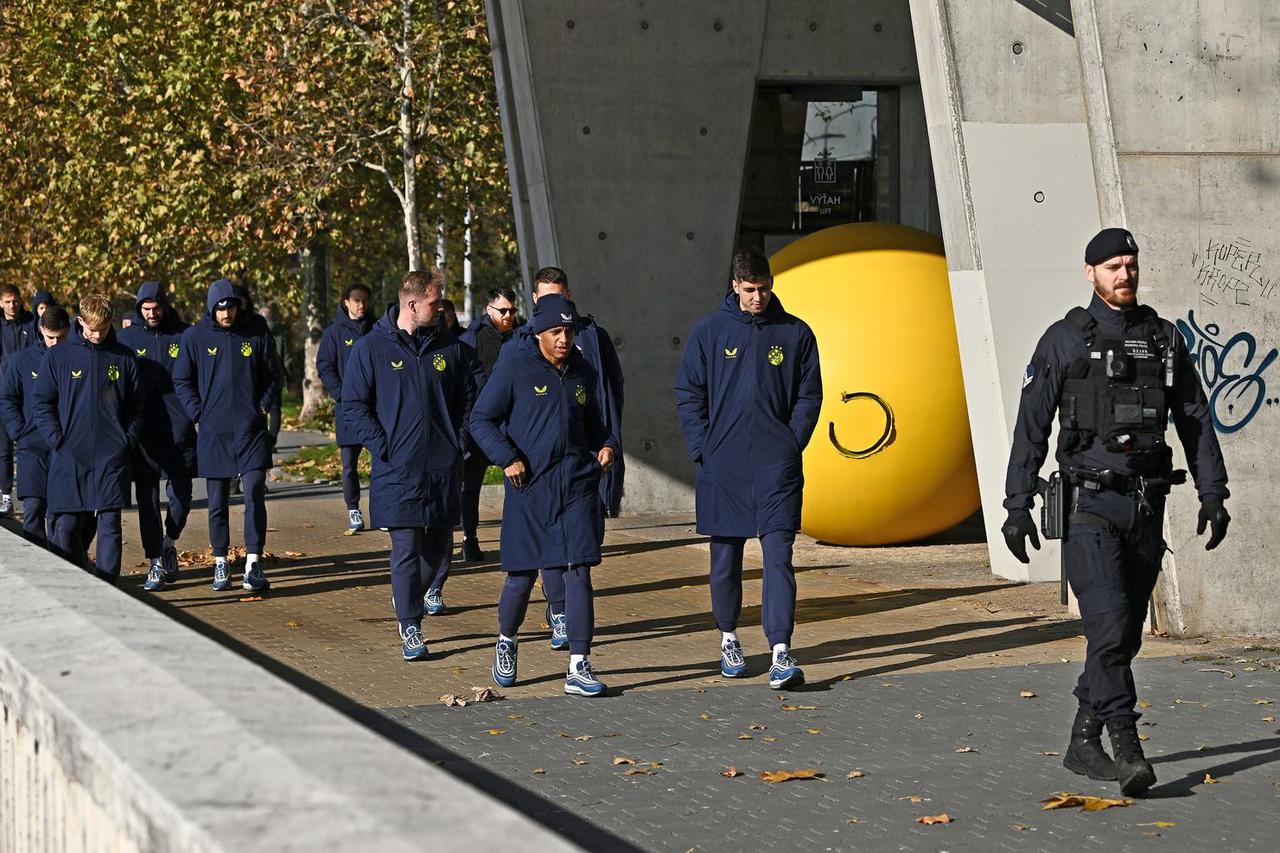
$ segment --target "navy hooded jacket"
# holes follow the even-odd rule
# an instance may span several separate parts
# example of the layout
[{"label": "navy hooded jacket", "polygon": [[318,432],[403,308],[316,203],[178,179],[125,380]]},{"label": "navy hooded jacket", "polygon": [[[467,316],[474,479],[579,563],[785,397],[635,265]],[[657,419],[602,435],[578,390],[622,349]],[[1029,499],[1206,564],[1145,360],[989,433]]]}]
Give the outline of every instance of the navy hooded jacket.
[{"label": "navy hooded jacket", "polygon": [[113,329],[102,344],[91,344],[82,336],[71,337],[44,353],[32,391],[32,415],[51,453],[47,494],[49,513],[105,511],[129,506],[131,494],[130,457],[141,432],[146,397],[132,352],[117,342]]},{"label": "navy hooded jacket", "polygon": [[278,366],[269,339],[241,310],[230,330],[220,327],[214,319],[214,306],[223,299],[235,298],[231,283],[224,279],[213,282],[208,292],[206,316],[184,331],[180,340],[179,355],[172,374],[175,390],[189,417],[198,424],[197,441],[198,476],[209,478],[231,478],[247,471],[269,468],[271,463],[271,441],[264,412],[272,408],[279,382]]},{"label": "navy hooded jacket", "polygon": [[785,311],[775,295],[760,316],[741,311],[737,294],[729,291],[720,309],[699,321],[691,331],[674,387],[677,409],[691,457],[697,465],[696,492],[697,530],[704,535],[756,537],[780,530],[799,530],[801,515],[803,479],[801,455],[817,423],[822,397],[818,347],[809,325]]},{"label": "navy hooded jacket", "polygon": [[526,464],[526,483],[519,490],[506,480],[500,550],[504,570],[514,571],[571,566],[591,566],[599,563],[602,519],[598,492],[601,470],[596,454],[605,445],[617,449],[601,418],[595,371],[575,346],[559,371],[542,355],[536,336],[520,334],[507,345],[471,412],[470,427],[475,442],[490,460],[504,469],[519,458]]},{"label": "navy hooded jacket", "polygon": [[[20,331],[22,346],[30,346],[38,343],[42,345],[42,338],[39,327],[40,317],[39,306],[43,304],[58,305],[50,292],[45,290],[36,290],[33,296],[30,309],[31,317],[30,323]],[[73,328],[77,325],[73,323]]]},{"label": "navy hooded jacket", "polygon": [[340,446],[353,446],[359,443],[342,412],[343,380],[348,360],[356,342],[373,329],[374,319],[367,309],[364,317],[359,320],[350,318],[345,305],[340,305],[337,317],[323,332],[316,358],[316,367],[325,388],[335,403],[336,443]]},{"label": "navy hooded jacket", "polygon": [[399,305],[393,305],[369,333],[355,342],[346,366],[341,403],[342,414],[357,442],[371,450],[372,476],[369,490],[371,525],[380,528],[451,528],[459,516],[458,465],[466,439],[465,416],[475,400],[479,368],[472,351],[449,332],[437,326],[424,327],[412,336],[397,327]]},{"label": "navy hooded jacket", "polygon": [[31,325],[33,318],[33,314],[20,304],[15,319],[9,321],[0,311],[0,372],[6,368],[9,358],[29,343]]},{"label": "navy hooded jacket", "polygon": [[47,349],[42,338],[14,355],[0,380],[0,416],[6,431],[17,443],[17,496],[21,499],[29,497],[45,498],[50,451],[34,420],[32,392],[39,372],[39,367]]},{"label": "navy hooded jacket", "polygon": [[[136,294],[135,310],[131,325],[118,333],[120,343],[132,350],[138,361],[138,368],[147,398],[147,408],[141,441],[141,452],[136,462],[148,466],[155,472],[188,472],[194,467],[196,435],[194,425],[174,387],[172,374],[179,357],[181,337],[188,325],[181,320],[169,304],[159,282],[144,282]],[[141,314],[141,303],[152,300],[159,302],[165,311],[156,329],[148,328]]]},{"label": "navy hooded jacket", "polygon": [[503,333],[496,329],[486,311],[479,319],[473,321],[459,337],[461,341],[472,348],[480,362],[486,377],[492,373],[502,349],[514,332]]}]

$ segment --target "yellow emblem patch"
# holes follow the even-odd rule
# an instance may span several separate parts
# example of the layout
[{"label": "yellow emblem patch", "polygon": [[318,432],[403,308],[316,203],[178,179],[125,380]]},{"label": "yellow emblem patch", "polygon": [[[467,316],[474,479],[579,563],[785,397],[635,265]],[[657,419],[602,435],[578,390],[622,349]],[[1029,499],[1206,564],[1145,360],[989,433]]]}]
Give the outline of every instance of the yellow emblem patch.
[{"label": "yellow emblem patch", "polygon": [[38,378],[38,373],[35,371],[31,371],[31,376],[33,380]]},{"label": "yellow emblem patch", "polygon": [[446,360],[443,355],[437,354],[433,357],[432,363],[435,370],[439,372],[445,371],[447,364]]},{"label": "yellow emblem patch", "polygon": [[575,399],[579,405],[585,405],[588,397],[585,387],[580,385],[575,389]]},{"label": "yellow emblem patch", "polygon": [[251,344],[246,341],[241,343],[240,351],[243,357],[248,357],[252,356],[253,350]]},{"label": "yellow emblem patch", "polygon": [[119,379],[120,375],[120,371],[117,365],[112,364],[107,367],[107,377],[109,381],[115,381]]},{"label": "yellow emblem patch", "polygon": [[77,379],[81,378],[83,370],[71,370],[71,376],[73,379]]},{"label": "yellow emblem patch", "polygon": [[208,355],[212,356],[216,356],[218,352],[218,347],[207,348]]},{"label": "yellow emblem patch", "polygon": [[780,365],[784,360],[784,353],[780,346],[772,346],[768,352],[767,357],[769,363],[774,366]]},{"label": "yellow emblem patch", "polygon": [[390,365],[393,370],[399,370],[403,369],[404,363],[402,359],[401,361],[391,361]]},{"label": "yellow emblem patch", "polygon": [[536,386],[536,385],[532,387],[535,392],[536,396],[543,396],[547,394],[548,386]]},{"label": "yellow emblem patch", "polygon": [[147,348],[143,347],[145,348],[135,349],[136,356],[145,356],[147,352]]},{"label": "yellow emblem patch", "polygon": [[738,347],[731,348],[733,349],[727,348],[724,349],[724,355],[726,359],[731,359],[736,358],[739,351]]},{"label": "yellow emblem patch", "polygon": [[354,343],[354,339],[344,339],[344,345],[348,347],[352,347]]},{"label": "yellow emblem patch", "polygon": [[168,354],[170,358],[175,358],[178,356],[180,348],[178,343],[171,343],[168,347]]}]

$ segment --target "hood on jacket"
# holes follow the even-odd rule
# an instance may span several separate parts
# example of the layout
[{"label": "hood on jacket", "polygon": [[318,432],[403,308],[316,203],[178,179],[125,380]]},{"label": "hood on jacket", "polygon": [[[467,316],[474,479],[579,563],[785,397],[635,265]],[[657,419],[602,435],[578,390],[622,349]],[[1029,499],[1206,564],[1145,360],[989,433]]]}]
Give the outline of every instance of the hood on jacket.
[{"label": "hood on jacket", "polygon": [[376,321],[370,310],[366,306],[366,311],[364,316],[358,320],[351,318],[346,306],[340,301],[338,306],[338,310],[335,318],[335,322],[348,325],[359,330],[362,335],[371,330]]},{"label": "hood on jacket", "polygon": [[245,306],[242,299],[236,292],[234,286],[230,280],[224,278],[215,281],[210,285],[206,301],[207,313],[208,318],[216,323],[214,319],[215,306],[224,299],[236,299],[243,311]]},{"label": "hood on jacket", "polygon": [[38,309],[41,304],[57,305],[57,303],[50,292],[46,290],[36,290],[32,298],[30,311],[34,315],[38,317],[39,313]]},{"label": "hood on jacket", "polygon": [[180,331],[185,325],[170,304],[162,285],[158,282],[150,281],[143,283],[139,288],[136,295],[132,323],[143,329],[148,328],[146,322],[141,313],[141,308],[144,302],[151,301],[156,301],[163,307],[164,312],[159,325],[159,330],[164,333],[174,333]]},{"label": "hood on jacket", "polygon": [[775,322],[786,312],[776,294],[772,294],[770,299],[763,312],[759,315],[753,315],[741,309],[738,294],[730,288],[724,299],[721,308],[742,322],[750,323],[758,316],[763,322]]}]

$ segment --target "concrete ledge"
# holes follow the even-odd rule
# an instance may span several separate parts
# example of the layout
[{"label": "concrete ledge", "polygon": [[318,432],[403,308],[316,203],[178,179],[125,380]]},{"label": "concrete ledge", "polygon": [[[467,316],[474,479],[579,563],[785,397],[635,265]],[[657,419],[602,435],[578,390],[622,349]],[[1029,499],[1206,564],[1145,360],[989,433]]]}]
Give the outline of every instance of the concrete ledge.
[{"label": "concrete ledge", "polygon": [[570,850],[573,846],[501,803],[468,786],[250,662],[7,531],[0,531],[0,783],[0,849],[283,850]]}]

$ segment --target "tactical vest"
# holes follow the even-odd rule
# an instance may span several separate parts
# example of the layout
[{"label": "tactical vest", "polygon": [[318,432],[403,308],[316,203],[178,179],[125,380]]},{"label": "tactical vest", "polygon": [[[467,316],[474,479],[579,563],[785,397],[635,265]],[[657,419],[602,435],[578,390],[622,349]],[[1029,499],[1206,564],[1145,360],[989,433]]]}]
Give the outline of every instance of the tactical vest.
[{"label": "tactical vest", "polygon": [[1128,336],[1099,337],[1095,318],[1085,309],[1077,306],[1065,318],[1084,335],[1087,353],[1068,367],[1060,407],[1060,447],[1069,453],[1087,449],[1097,437],[1108,451],[1132,455],[1139,468],[1158,469],[1169,465],[1173,456],[1163,437],[1169,420],[1168,393],[1174,382],[1174,351],[1154,311],[1145,308],[1145,318]]}]

